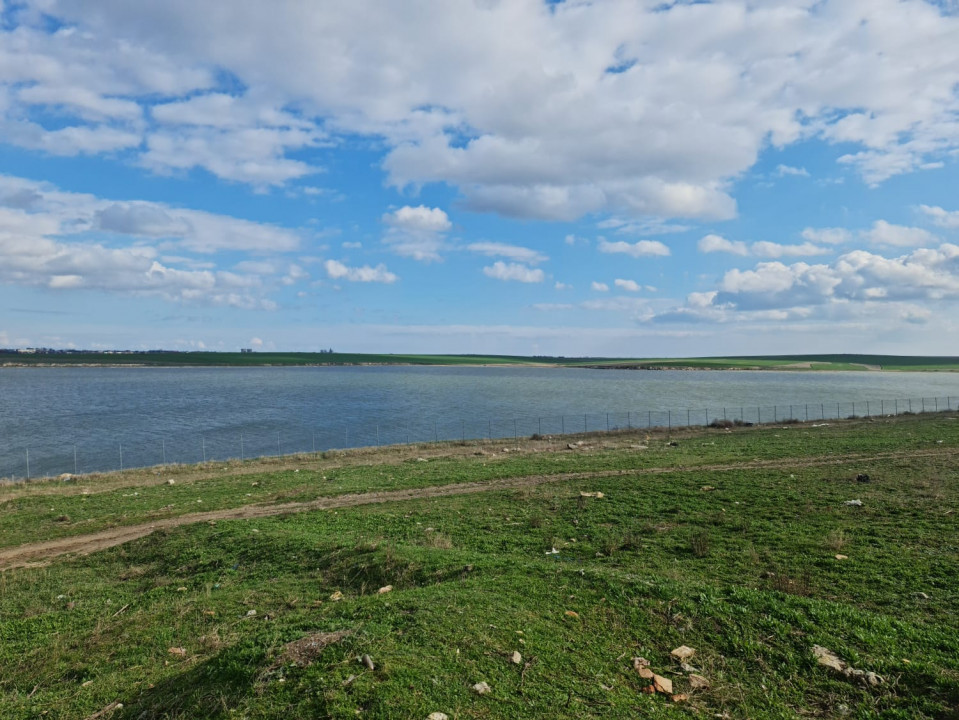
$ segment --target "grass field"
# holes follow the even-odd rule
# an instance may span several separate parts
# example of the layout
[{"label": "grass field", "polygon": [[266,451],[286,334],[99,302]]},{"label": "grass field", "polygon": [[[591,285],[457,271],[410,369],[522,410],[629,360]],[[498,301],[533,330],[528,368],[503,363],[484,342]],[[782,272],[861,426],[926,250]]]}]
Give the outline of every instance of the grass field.
[{"label": "grass field", "polygon": [[[452,718],[626,717],[833,718],[959,718],[959,414],[945,413],[866,420],[661,433],[642,432],[373,449],[243,462],[169,467],[0,487],[0,718],[425,718],[438,711]],[[633,666],[638,656],[672,685],[672,693],[655,692]],[[824,667],[812,654],[814,645],[827,648],[863,675]],[[695,650],[684,666],[670,652],[683,644]],[[487,695],[472,689],[482,681],[492,689]],[[96,553],[58,555],[66,548]]]},{"label": "grass field", "polygon": [[83,353],[27,354],[0,351],[0,364],[33,365],[229,366],[396,365],[514,365],[568,367],[663,369],[855,370],[918,371],[959,371],[959,357],[894,356],[837,354],[831,355],[759,356],[720,358],[654,358],[650,359],[526,356],[325,353],[269,352],[244,353],[206,352]]}]

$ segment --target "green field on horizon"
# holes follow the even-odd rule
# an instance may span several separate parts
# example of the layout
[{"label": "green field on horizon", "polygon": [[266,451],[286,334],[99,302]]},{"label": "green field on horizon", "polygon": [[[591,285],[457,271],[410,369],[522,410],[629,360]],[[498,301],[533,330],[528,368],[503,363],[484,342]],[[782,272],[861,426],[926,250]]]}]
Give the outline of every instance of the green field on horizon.
[{"label": "green field on horizon", "polygon": [[165,366],[237,366],[241,367],[272,366],[361,365],[517,365],[571,367],[659,369],[729,369],[861,371],[878,368],[887,371],[959,371],[959,357],[867,355],[859,354],[821,354],[778,356],[742,356],[686,358],[613,358],[495,355],[387,354],[280,352],[114,352],[84,352],[28,353],[0,352],[0,365],[120,365]]}]

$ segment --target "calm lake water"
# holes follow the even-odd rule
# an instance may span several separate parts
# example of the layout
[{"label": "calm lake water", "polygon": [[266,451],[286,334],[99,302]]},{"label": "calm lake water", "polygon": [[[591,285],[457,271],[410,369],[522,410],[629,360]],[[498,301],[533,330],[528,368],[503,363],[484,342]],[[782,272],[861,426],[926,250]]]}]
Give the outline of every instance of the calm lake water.
[{"label": "calm lake water", "polygon": [[767,422],[793,417],[805,420],[959,407],[959,373],[641,371],[511,367],[386,367],[244,368],[0,368],[0,477],[18,478],[233,457],[246,457],[379,444],[603,430],[608,428],[703,424],[720,417]]}]

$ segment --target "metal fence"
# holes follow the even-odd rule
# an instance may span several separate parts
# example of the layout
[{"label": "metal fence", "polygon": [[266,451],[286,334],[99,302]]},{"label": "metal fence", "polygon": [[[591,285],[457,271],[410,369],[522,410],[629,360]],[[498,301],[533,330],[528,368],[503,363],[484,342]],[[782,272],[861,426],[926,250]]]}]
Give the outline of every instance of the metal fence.
[{"label": "metal fence", "polygon": [[64,441],[37,443],[32,446],[3,448],[0,458],[0,478],[10,481],[70,474],[83,474],[171,464],[181,464],[321,452],[329,450],[388,445],[564,435],[630,429],[700,427],[715,424],[772,424],[788,422],[816,422],[857,417],[870,417],[959,410],[959,397],[935,397],[847,402],[622,411],[502,418],[474,418],[397,421],[356,424],[327,422],[323,427],[306,428],[291,424],[275,427],[220,428],[200,433],[164,434],[133,430],[123,437],[115,435],[83,443]]}]

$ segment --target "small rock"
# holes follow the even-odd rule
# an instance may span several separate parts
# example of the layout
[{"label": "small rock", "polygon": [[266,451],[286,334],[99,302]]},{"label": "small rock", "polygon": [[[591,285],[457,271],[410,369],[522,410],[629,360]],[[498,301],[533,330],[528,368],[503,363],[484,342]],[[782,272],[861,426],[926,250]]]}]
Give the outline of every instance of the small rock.
[{"label": "small rock", "polygon": [[701,491],[706,492],[714,491],[717,489],[713,486],[707,485],[705,485],[701,487]]},{"label": "small rock", "polygon": [[187,590],[188,589],[184,586],[179,586],[176,591],[179,592],[186,592]]},{"label": "small rock", "polygon": [[836,554],[835,557],[836,560],[847,560],[849,556],[842,554]]},{"label": "small rock", "polygon": [[672,441],[668,443],[668,446],[673,447],[678,447],[679,445],[679,443],[675,441]]},{"label": "small rock", "polygon": [[656,691],[665,694],[671,695],[673,691],[672,681],[669,679],[659,675],[655,674],[653,676],[653,685]]},{"label": "small rock", "polygon": [[444,713],[440,712],[432,712],[427,718],[427,720],[448,720],[448,716]]},{"label": "small rock", "polygon": [[678,694],[671,695],[671,700],[676,703],[688,701],[689,697],[687,694],[682,693]]},{"label": "small rock", "polygon": [[174,479],[168,479],[166,482],[166,484],[171,486],[176,484]]},{"label": "small rock", "polygon": [[918,600],[927,600],[931,597],[929,595],[923,592],[913,592],[911,597]]},{"label": "small rock", "polygon": [[379,588],[377,592],[379,594],[385,594],[390,592],[394,589],[392,585],[386,585],[386,586]]},{"label": "small rock", "polygon": [[344,594],[338,590],[330,595],[329,599],[332,601],[340,601],[344,599]]},{"label": "small rock", "polygon": [[695,690],[705,689],[709,688],[710,682],[704,677],[697,674],[691,674],[689,677],[690,687]]},{"label": "small rock", "polygon": [[181,657],[186,657],[187,653],[186,649],[181,647],[171,647],[167,649],[169,654]]},{"label": "small rock", "polygon": [[672,650],[670,654],[674,657],[680,660],[686,660],[694,655],[696,651],[694,649],[684,645],[682,645]]},{"label": "small rock", "polygon": [[845,501],[844,500],[843,505],[847,506],[851,506],[860,507],[863,505],[862,501],[858,499],[851,500]]},{"label": "small rock", "polygon": [[574,618],[579,618],[579,615],[576,611],[568,610],[564,612],[566,616]]},{"label": "small rock", "polygon": [[518,651],[514,651],[510,657],[511,662],[518,665],[522,663],[522,655]]},{"label": "small rock", "polygon": [[64,482],[68,482],[72,480],[73,478],[72,474],[68,473],[64,473],[59,476],[59,480]]},{"label": "small rock", "polygon": [[416,462],[427,462],[427,460],[425,458],[419,457],[416,460]]},{"label": "small rock", "polygon": [[844,662],[836,655],[825,647],[817,645],[813,645],[812,651],[815,658],[819,664],[831,668],[840,672],[843,672],[846,666]]},{"label": "small rock", "polygon": [[686,662],[680,662],[680,668],[683,672],[690,673],[697,673],[698,669]]},{"label": "small rock", "polygon": [[373,671],[375,668],[374,664],[369,654],[363,654],[359,660],[368,670]]},{"label": "small rock", "polygon": [[476,683],[472,686],[472,690],[478,694],[481,695],[489,694],[492,690],[490,686],[484,681]]},{"label": "small rock", "polygon": [[856,475],[856,481],[862,483],[867,483],[871,482],[869,474],[861,473]]},{"label": "small rock", "polygon": [[571,443],[567,443],[567,449],[573,450],[577,449],[575,445]]},{"label": "small rock", "polygon": [[251,609],[246,613],[246,617],[253,617],[257,615],[257,611],[255,609]]}]

